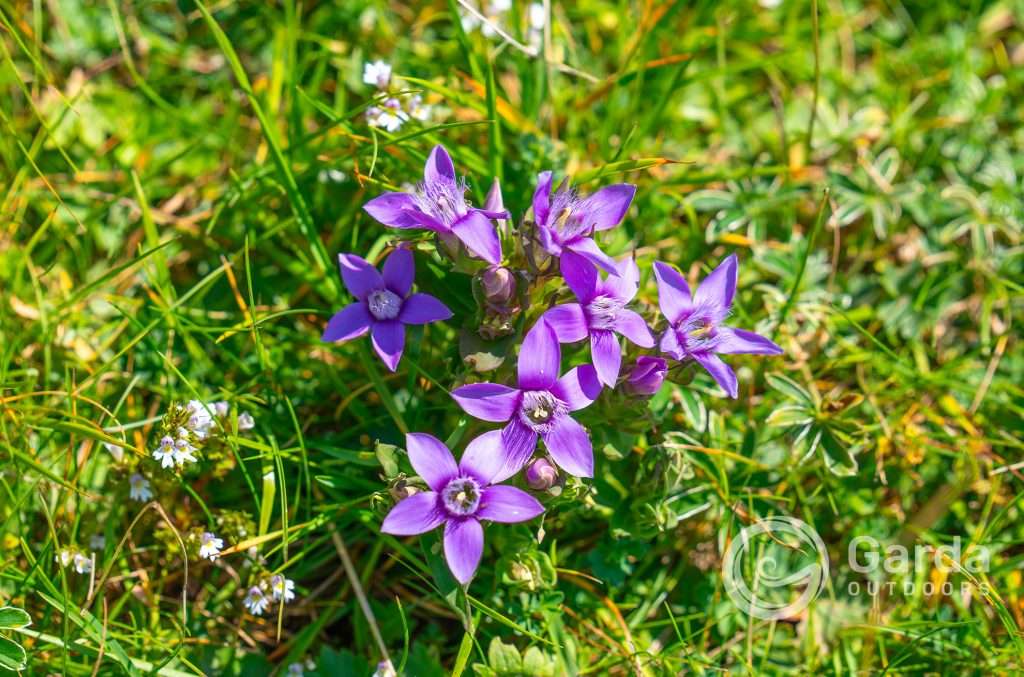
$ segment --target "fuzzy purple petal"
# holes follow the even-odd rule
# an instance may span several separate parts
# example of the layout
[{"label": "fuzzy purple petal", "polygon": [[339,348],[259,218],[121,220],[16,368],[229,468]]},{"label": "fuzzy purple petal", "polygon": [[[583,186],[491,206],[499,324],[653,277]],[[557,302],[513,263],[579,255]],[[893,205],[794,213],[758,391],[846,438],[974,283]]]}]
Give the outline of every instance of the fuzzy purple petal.
[{"label": "fuzzy purple petal", "polygon": [[498,485],[488,487],[483,490],[479,507],[476,513],[477,518],[504,523],[517,523],[531,519],[543,513],[544,508],[535,498],[524,491],[512,486]]},{"label": "fuzzy purple petal", "polygon": [[599,379],[604,384],[611,388],[615,387],[621,365],[621,348],[617,336],[610,330],[596,330],[591,332],[591,357]]},{"label": "fuzzy purple petal", "polygon": [[538,434],[525,425],[517,418],[513,418],[511,422],[502,429],[501,438],[511,465],[522,459],[523,463],[531,457],[536,447]]},{"label": "fuzzy purple petal", "polygon": [[384,288],[384,281],[376,268],[364,259],[353,254],[339,254],[338,258],[340,271],[345,286],[352,295],[361,300],[365,300],[370,292]]},{"label": "fuzzy purple petal", "polygon": [[459,468],[450,450],[438,438],[426,433],[408,433],[406,437],[406,448],[410,462],[418,475],[435,491],[441,491],[449,481],[458,474]]},{"label": "fuzzy purple petal", "polygon": [[399,321],[405,324],[413,324],[418,325],[450,319],[452,312],[439,300],[433,296],[423,293],[415,293],[404,301],[398,317]]},{"label": "fuzzy purple petal", "polygon": [[682,360],[685,356],[685,352],[678,339],[678,335],[674,328],[670,327],[662,334],[659,345],[660,351],[676,360]]},{"label": "fuzzy purple petal", "polygon": [[405,536],[422,534],[435,528],[444,522],[445,517],[438,505],[438,494],[432,491],[415,494],[404,499],[394,506],[385,518],[381,527],[382,532],[394,535]]},{"label": "fuzzy purple petal", "polygon": [[724,362],[715,353],[701,353],[693,355],[694,359],[705,369],[731,398],[735,399],[738,395],[738,385],[737,378],[731,367]]},{"label": "fuzzy purple petal", "polygon": [[602,386],[595,369],[592,365],[584,364],[569,370],[558,381],[550,390],[553,395],[565,403],[571,411],[576,411],[590,405],[600,394]]},{"label": "fuzzy purple petal", "polygon": [[478,383],[463,386],[451,392],[452,396],[465,412],[479,419],[492,422],[501,422],[508,421],[516,411],[520,397],[520,390],[503,385],[491,383]]},{"label": "fuzzy purple petal", "polygon": [[333,316],[329,321],[322,335],[322,341],[329,342],[346,341],[366,334],[372,323],[372,318],[363,301],[358,301],[347,306]]},{"label": "fuzzy purple petal", "polygon": [[562,255],[560,259],[560,269],[566,283],[577,297],[581,303],[586,304],[596,296],[599,283],[599,274],[597,268],[583,256],[567,250]]},{"label": "fuzzy purple petal", "polygon": [[715,352],[723,354],[755,354],[776,355],[783,354],[783,350],[772,341],[753,332],[736,328],[720,326],[717,329],[718,342],[715,346]]},{"label": "fuzzy purple petal", "polygon": [[604,280],[598,282],[597,293],[612,297],[624,303],[631,301],[635,296],[639,288],[639,268],[634,258],[629,258],[617,263],[618,276],[610,275]]},{"label": "fuzzy purple petal", "polygon": [[403,248],[398,248],[391,253],[384,263],[382,269],[382,276],[385,286],[391,291],[403,298],[407,296],[411,290],[415,275],[415,265],[413,253],[409,249]]},{"label": "fuzzy purple petal", "polygon": [[649,348],[653,347],[655,342],[650,330],[642,316],[632,310],[624,309],[619,311],[618,315],[616,319],[614,329],[625,337],[634,344],[644,348]]},{"label": "fuzzy purple petal", "polygon": [[621,222],[629,208],[636,191],[636,187],[629,184],[617,184],[604,187],[586,199],[583,209],[586,221],[595,227],[598,232],[615,227]]},{"label": "fuzzy purple petal", "polygon": [[484,214],[476,210],[472,210],[452,225],[451,230],[471,252],[491,264],[500,264],[502,256],[501,244],[494,225]]},{"label": "fuzzy purple petal", "polygon": [[592,477],[594,464],[592,444],[586,431],[579,423],[569,416],[565,415],[557,418],[552,429],[544,437],[544,441],[549,453],[557,465],[570,474],[581,477]]},{"label": "fuzzy purple petal", "polygon": [[543,313],[542,318],[554,332],[560,343],[572,343],[584,339],[588,334],[587,322],[582,307],[578,304],[574,303],[556,306]]},{"label": "fuzzy purple petal", "polygon": [[534,216],[534,221],[538,224],[547,224],[550,206],[550,197],[552,181],[552,171],[540,172],[538,176],[537,186],[532,201]]},{"label": "fuzzy purple petal", "polygon": [[720,317],[713,318],[716,322],[721,320],[732,304],[737,284],[738,266],[737,256],[733,253],[722,262],[706,277],[701,281],[694,295],[695,304],[720,308],[723,313]]},{"label": "fuzzy purple petal", "polygon": [[654,270],[658,288],[659,304],[663,314],[673,326],[685,314],[693,308],[693,301],[689,286],[684,278],[676,269],[669,265],[661,262],[654,262]]},{"label": "fuzzy purple petal", "polygon": [[424,181],[428,184],[438,183],[443,181],[454,182],[456,178],[454,166],[451,157],[443,146],[437,145],[431,150],[424,167]]},{"label": "fuzzy purple petal", "polygon": [[457,520],[451,520],[446,523],[444,538],[444,551],[449,568],[454,576],[461,584],[466,585],[472,580],[481,559],[483,547],[483,529],[479,522],[473,517]]},{"label": "fuzzy purple petal", "polygon": [[557,239],[557,232],[551,228],[542,225],[538,225],[536,233],[541,248],[548,254],[553,257],[558,257],[563,254],[563,250]]},{"label": "fuzzy purple petal", "polygon": [[502,476],[508,464],[508,455],[501,439],[501,430],[493,430],[476,437],[467,446],[459,463],[460,470],[464,473],[469,473],[484,485],[500,481],[516,473],[525,463],[526,458],[513,470]]},{"label": "fuzzy purple petal", "polygon": [[405,331],[403,324],[396,320],[376,321],[371,328],[372,345],[389,370],[393,372],[396,370],[404,349]]},{"label": "fuzzy purple petal", "polygon": [[421,223],[412,215],[420,210],[413,196],[409,194],[400,192],[388,192],[377,197],[364,204],[363,209],[373,218],[384,225],[405,229],[422,227]]},{"label": "fuzzy purple petal", "polygon": [[443,235],[451,233],[451,228],[427,213],[420,211],[408,211],[407,216],[419,225],[417,227],[425,228]]},{"label": "fuzzy purple petal", "polygon": [[555,383],[559,375],[561,355],[559,342],[555,333],[542,319],[527,333],[520,348],[518,363],[518,385],[521,390],[547,390]]},{"label": "fuzzy purple petal", "polygon": [[568,249],[585,258],[594,264],[605,270],[609,274],[615,276],[619,275],[615,260],[603,252],[592,238],[586,237],[580,237],[564,245],[564,248]]}]

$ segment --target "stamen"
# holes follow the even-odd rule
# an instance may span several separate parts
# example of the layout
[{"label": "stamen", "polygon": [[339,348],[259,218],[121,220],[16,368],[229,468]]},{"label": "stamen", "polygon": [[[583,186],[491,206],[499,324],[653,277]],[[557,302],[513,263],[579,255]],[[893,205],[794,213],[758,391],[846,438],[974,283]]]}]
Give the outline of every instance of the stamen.
[{"label": "stamen", "polygon": [[391,320],[398,316],[402,306],[402,300],[400,297],[389,290],[383,289],[371,292],[367,298],[367,305],[370,312],[377,320]]}]

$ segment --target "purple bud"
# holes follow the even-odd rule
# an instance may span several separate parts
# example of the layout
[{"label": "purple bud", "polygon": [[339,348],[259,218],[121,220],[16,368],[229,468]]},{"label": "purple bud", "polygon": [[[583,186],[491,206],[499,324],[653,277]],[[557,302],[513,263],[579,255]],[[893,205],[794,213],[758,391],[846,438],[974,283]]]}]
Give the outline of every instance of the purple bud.
[{"label": "purple bud", "polygon": [[484,297],[488,305],[500,307],[504,306],[513,299],[516,291],[516,281],[515,274],[507,268],[500,266],[491,266],[480,272],[480,281]]},{"label": "purple bud", "polygon": [[503,198],[499,180],[495,178],[485,200],[484,207],[485,211],[496,212],[504,211]]},{"label": "purple bud", "polygon": [[545,458],[541,457],[534,460],[526,467],[525,474],[526,482],[531,488],[537,491],[545,491],[550,489],[558,483],[560,478],[556,467]]},{"label": "purple bud", "polygon": [[626,378],[627,390],[634,394],[651,396],[658,392],[667,374],[667,362],[659,357],[645,355],[638,358],[635,365],[629,371]]}]

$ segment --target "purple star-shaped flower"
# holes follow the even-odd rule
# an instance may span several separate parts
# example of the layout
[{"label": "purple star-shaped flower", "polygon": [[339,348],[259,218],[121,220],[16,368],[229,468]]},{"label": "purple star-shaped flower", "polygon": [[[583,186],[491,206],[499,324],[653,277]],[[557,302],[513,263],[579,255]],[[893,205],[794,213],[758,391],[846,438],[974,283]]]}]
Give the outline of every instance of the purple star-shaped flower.
[{"label": "purple star-shaped flower", "polygon": [[569,260],[563,259],[562,272],[565,280],[580,302],[560,305],[547,311],[543,317],[555,332],[560,342],[569,343],[590,337],[592,361],[600,381],[611,388],[615,387],[621,367],[621,349],[616,333],[621,334],[639,347],[650,348],[654,346],[654,339],[643,318],[637,313],[624,307],[635,297],[639,287],[639,270],[635,260],[629,259],[615,264],[615,273],[602,280],[597,269],[588,262],[577,257]]},{"label": "purple star-shaped flower", "polygon": [[722,325],[730,311],[736,290],[738,265],[736,255],[727,258],[699,284],[695,294],[691,295],[687,282],[676,269],[662,262],[655,262],[654,268],[659,290],[659,304],[670,325],[661,338],[660,347],[662,352],[677,360],[691,359],[699,363],[733,399],[739,394],[736,373],[717,355],[722,354],[783,354],[782,349],[770,340],[752,332]]},{"label": "purple star-shaped flower", "polygon": [[384,520],[380,531],[395,535],[415,535],[424,533],[444,524],[444,552],[450,571],[461,584],[468,584],[477,569],[483,550],[483,529],[479,519],[507,523],[524,522],[542,513],[545,508],[534,498],[516,487],[493,484],[508,478],[503,473],[503,456],[499,431],[483,435],[470,442],[458,465],[447,447],[431,434],[415,433],[406,435],[406,447],[412,466],[429,487],[430,491],[414,494],[395,505]]},{"label": "purple star-shaped flower", "polygon": [[391,192],[378,196],[364,205],[364,209],[376,220],[388,226],[405,229],[425,228],[444,236],[455,236],[472,252],[489,263],[498,264],[502,257],[501,244],[491,219],[508,218],[507,211],[488,211],[472,207],[465,199],[466,184],[464,179],[457,178],[451,157],[443,147],[439,145],[433,148],[424,166],[424,180],[413,193]]},{"label": "purple star-shaped flower", "polygon": [[422,293],[410,294],[415,274],[414,256],[408,249],[398,248],[384,262],[382,273],[362,258],[353,254],[339,254],[339,264],[342,278],[347,289],[356,297],[357,301],[338,312],[330,319],[322,336],[324,342],[345,341],[371,333],[373,347],[389,369],[395,371],[403,353],[406,324],[420,325],[448,319],[453,315],[443,303],[433,296]]},{"label": "purple star-shaped flower", "polygon": [[636,190],[635,186],[628,184],[618,184],[605,187],[588,197],[582,198],[570,187],[562,185],[551,195],[552,172],[546,171],[539,174],[538,183],[532,200],[534,216],[538,229],[538,238],[543,249],[552,256],[561,258],[566,252],[586,259],[601,267],[613,275],[617,274],[614,260],[601,251],[592,237],[594,232],[608,230],[618,225],[626,214]]},{"label": "purple star-shaped flower", "polygon": [[559,343],[555,331],[542,319],[526,335],[521,346],[518,364],[518,388],[492,383],[469,384],[454,390],[451,395],[467,413],[482,420],[508,423],[500,433],[506,456],[506,467],[520,470],[533,454],[538,437],[542,438],[549,453],[556,463],[570,474],[586,477],[593,476],[593,449],[587,431],[568,414],[586,407],[599,395],[601,386],[593,366],[583,365],[573,368],[559,378],[561,356]]}]

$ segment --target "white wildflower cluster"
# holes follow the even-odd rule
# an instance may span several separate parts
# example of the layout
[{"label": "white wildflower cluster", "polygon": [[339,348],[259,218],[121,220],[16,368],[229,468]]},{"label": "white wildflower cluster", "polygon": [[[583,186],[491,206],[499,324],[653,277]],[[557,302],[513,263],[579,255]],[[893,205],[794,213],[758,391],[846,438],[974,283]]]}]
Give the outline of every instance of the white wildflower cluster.
[{"label": "white wildflower cluster", "polygon": [[[196,463],[198,459],[195,454],[203,442],[210,434],[217,418],[226,423],[230,412],[230,404],[225,401],[206,403],[192,399],[185,407],[173,406],[164,417],[164,433],[153,456],[165,469],[182,467],[187,463]],[[255,426],[255,421],[249,413],[243,412],[238,415],[238,430],[249,430]]]},{"label": "white wildflower cluster", "polygon": [[212,532],[203,532],[200,537],[199,557],[214,561],[220,554],[224,546],[223,539],[216,537]]},{"label": "white wildflower cluster", "polygon": [[66,568],[71,565],[76,573],[81,574],[86,574],[92,571],[92,558],[75,548],[63,548],[55,555],[55,560],[61,567]]},{"label": "white wildflower cluster", "polygon": [[272,602],[280,602],[289,603],[295,599],[294,582],[282,575],[276,574],[251,587],[243,601],[244,606],[254,615],[262,615],[269,607]]},{"label": "white wildflower cluster", "polygon": [[[478,29],[483,36],[490,38],[499,35],[495,27],[503,24],[513,5],[512,0],[492,0],[478,5],[478,13],[484,17],[485,21],[478,16],[464,9],[461,13],[461,23],[463,28],[467,33]],[[532,48],[538,48],[543,40],[544,28],[547,23],[547,15],[542,3],[536,2],[530,4],[527,8],[527,20],[526,41]]]},{"label": "white wildflower cluster", "polygon": [[[425,104],[419,93],[406,97],[390,95],[385,98],[380,106],[371,106],[366,111],[366,117],[369,125],[391,132],[397,131],[410,119],[425,121],[430,118],[432,111],[430,106]],[[363,82],[373,86],[382,94],[391,94],[391,84],[392,68],[389,63],[380,60],[364,64]]]}]

